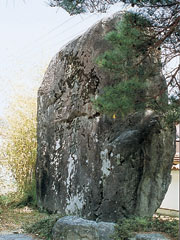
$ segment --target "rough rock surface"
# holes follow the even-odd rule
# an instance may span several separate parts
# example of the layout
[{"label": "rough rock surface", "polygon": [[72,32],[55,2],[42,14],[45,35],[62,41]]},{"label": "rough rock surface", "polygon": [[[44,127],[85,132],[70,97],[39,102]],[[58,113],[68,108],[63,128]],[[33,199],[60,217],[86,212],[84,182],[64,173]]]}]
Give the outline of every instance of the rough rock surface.
[{"label": "rough rock surface", "polygon": [[[93,108],[92,99],[102,92],[102,88],[113,82],[111,74],[103,71],[96,66],[95,60],[99,54],[103,52],[109,47],[104,38],[105,34],[114,28],[115,24],[121,20],[121,13],[101,21],[80,37],[70,43],[54,57],[48,68],[38,94],[38,156],[36,170],[37,184],[38,206],[52,212],[59,212],[63,214],[79,215],[93,220],[114,221],[120,218],[135,214],[141,216],[146,215],[151,216],[160,205],[168,188],[171,179],[170,174],[175,148],[175,132],[173,128],[162,128],[162,121],[150,111],[135,114],[129,117],[124,121],[120,119],[114,119],[101,115]],[[158,91],[165,83],[159,69],[150,80],[150,91]]]},{"label": "rough rock surface", "polygon": [[114,223],[102,222],[96,223],[98,222],[86,220],[75,216],[68,216],[62,218],[58,220],[54,226],[52,231],[53,239],[56,240],[75,240],[73,239],[80,240],[110,240],[112,235],[114,232],[114,228],[115,224]]}]

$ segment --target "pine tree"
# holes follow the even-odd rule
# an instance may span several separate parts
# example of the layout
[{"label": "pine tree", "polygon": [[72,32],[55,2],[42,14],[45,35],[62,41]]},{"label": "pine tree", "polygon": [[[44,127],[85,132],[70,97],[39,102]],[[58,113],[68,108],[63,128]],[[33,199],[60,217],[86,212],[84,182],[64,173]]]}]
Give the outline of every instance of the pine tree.
[{"label": "pine tree", "polygon": [[113,73],[116,84],[105,88],[103,94],[98,97],[94,102],[97,109],[101,112],[112,116],[116,115],[117,116],[124,117],[130,113],[138,111],[144,111],[145,108],[150,108],[165,118],[166,122],[177,122],[180,116],[179,111],[179,104],[175,97],[171,97],[167,98],[167,86],[164,86],[164,89],[160,88],[158,95],[156,90],[154,95],[147,92],[146,89],[149,89],[149,79],[152,79],[154,75],[161,70],[160,51],[151,51],[151,46],[156,40],[154,35],[151,21],[139,14],[131,13],[127,12],[123,17],[122,21],[116,26],[116,30],[107,34],[106,39],[111,44],[111,50],[106,51],[103,55],[98,58],[97,62],[99,66]]},{"label": "pine tree", "polygon": [[107,51],[101,56],[98,58],[97,62],[99,66],[109,71],[114,74],[114,78],[117,83],[113,86],[104,88],[104,93],[94,102],[99,111],[110,115],[114,114],[124,116],[131,112],[139,110],[143,110],[145,107],[145,89],[147,86],[146,78],[147,80],[153,73],[153,66],[151,70],[148,65],[143,59],[148,49],[148,45],[147,43],[151,41],[151,35],[146,34],[151,25],[151,23],[144,18],[136,14],[130,13],[126,13],[123,18],[121,22],[116,26],[116,30],[111,32],[107,34],[106,39],[110,44],[112,46],[111,50]]}]

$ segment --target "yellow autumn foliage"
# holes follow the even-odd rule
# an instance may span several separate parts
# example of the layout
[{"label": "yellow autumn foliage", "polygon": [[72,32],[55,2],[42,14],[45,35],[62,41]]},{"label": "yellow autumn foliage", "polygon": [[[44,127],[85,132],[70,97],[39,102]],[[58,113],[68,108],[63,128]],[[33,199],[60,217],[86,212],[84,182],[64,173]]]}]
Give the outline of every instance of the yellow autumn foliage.
[{"label": "yellow autumn foliage", "polygon": [[11,102],[8,109],[6,116],[6,127],[3,131],[4,140],[3,149],[3,153],[4,157],[10,168],[17,183],[18,187],[18,191],[23,194],[31,191],[34,186],[35,178],[35,165],[37,150],[36,127],[37,123],[36,118],[36,97],[33,97],[25,95],[16,95]]}]

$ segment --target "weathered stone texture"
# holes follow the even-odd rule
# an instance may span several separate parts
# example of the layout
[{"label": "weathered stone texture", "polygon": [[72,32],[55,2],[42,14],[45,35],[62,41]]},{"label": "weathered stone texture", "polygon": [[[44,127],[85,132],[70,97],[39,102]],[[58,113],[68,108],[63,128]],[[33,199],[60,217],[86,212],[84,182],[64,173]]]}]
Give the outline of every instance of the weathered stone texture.
[{"label": "weathered stone texture", "polygon": [[[37,178],[38,205],[50,211],[65,214],[75,214],[92,219],[107,221],[116,221],[118,218],[135,214],[140,216],[151,215],[161,204],[170,182],[170,173],[175,147],[174,142],[175,138],[174,129],[162,128],[160,119],[149,111],[129,116],[125,122],[120,119],[115,120],[101,115],[93,109],[91,98],[101,93],[103,87],[113,82],[111,75],[98,68],[95,63],[97,56],[109,47],[104,39],[104,35],[114,28],[116,22],[120,21],[121,15],[117,13],[114,17],[101,21],[83,35],[69,44],[66,48],[60,51],[51,62],[48,68],[38,94],[38,154],[36,174]],[[164,80],[159,71],[154,78],[150,79],[151,85],[150,91],[156,91],[164,85]]]},{"label": "weathered stone texture", "polygon": [[112,239],[111,237],[114,233],[114,229],[115,225],[114,223],[102,222],[96,223],[98,222],[86,220],[75,216],[68,216],[62,218],[57,221],[52,230],[53,239],[56,240],[108,240]]}]

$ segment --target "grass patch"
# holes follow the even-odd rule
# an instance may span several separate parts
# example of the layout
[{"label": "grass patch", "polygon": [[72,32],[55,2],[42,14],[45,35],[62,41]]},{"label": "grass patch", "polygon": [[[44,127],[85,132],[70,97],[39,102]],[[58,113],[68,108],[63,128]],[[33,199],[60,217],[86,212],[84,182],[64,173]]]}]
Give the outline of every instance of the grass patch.
[{"label": "grass patch", "polygon": [[63,216],[55,215],[49,215],[51,216],[47,216],[47,217],[36,222],[28,225],[24,225],[23,228],[25,231],[25,232],[33,234],[38,235],[38,237],[48,240],[51,240],[52,238],[52,229],[57,220]]},{"label": "grass patch", "polygon": [[12,200],[11,200],[10,196],[6,195],[2,195],[1,197],[0,195],[0,207],[2,208],[4,206],[9,206],[7,205],[11,204]]},{"label": "grass patch", "polygon": [[0,231],[20,231],[18,230],[22,229],[22,225],[28,225],[34,222],[40,221],[40,220],[45,218],[49,215],[46,213],[40,213],[37,209],[33,209],[27,206],[22,208],[13,208],[15,207],[1,205],[0,208]]},{"label": "grass patch", "polygon": [[165,220],[160,217],[152,217],[154,218],[146,217],[142,218],[138,217],[133,217],[131,218],[123,219],[118,222],[118,224],[115,229],[115,233],[113,237],[114,240],[126,240],[134,236],[136,234],[134,233],[143,232],[160,232],[165,233],[174,238],[174,239],[178,239],[179,226],[178,223],[179,221],[175,219],[169,219]]},{"label": "grass patch", "polygon": [[32,208],[37,208],[36,199],[31,194],[27,193],[23,193],[23,194],[16,192],[17,193],[12,193],[5,195],[1,195],[0,198],[0,208],[4,207],[13,208],[21,208],[27,206],[31,207]]}]

